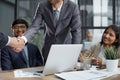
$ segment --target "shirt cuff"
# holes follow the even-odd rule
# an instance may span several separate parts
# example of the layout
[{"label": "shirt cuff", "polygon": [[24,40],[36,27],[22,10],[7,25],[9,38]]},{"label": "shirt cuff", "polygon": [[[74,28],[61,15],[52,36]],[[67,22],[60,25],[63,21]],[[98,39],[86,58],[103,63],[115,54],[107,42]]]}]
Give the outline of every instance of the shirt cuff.
[{"label": "shirt cuff", "polygon": [[8,35],[8,41],[6,45],[6,46],[9,45],[10,41],[10,37]]},{"label": "shirt cuff", "polygon": [[25,41],[26,44],[27,42],[27,38],[24,36],[20,37]]}]

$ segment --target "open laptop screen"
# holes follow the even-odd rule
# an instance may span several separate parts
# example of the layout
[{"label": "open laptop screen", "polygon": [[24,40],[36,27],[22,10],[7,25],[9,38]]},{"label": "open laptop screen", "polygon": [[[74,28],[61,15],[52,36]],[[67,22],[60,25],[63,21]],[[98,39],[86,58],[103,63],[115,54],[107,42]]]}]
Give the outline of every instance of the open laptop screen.
[{"label": "open laptop screen", "polygon": [[77,63],[78,57],[82,48],[82,44],[54,44],[56,45],[52,45],[47,59],[43,72],[43,75],[53,74],[57,72],[61,72],[71,70],[73,70],[76,63]]}]

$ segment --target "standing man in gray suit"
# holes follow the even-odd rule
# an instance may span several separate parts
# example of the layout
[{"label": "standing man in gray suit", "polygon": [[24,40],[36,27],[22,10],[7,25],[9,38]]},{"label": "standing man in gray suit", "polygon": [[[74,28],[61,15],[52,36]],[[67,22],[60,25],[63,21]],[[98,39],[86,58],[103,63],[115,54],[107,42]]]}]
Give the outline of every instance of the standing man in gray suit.
[{"label": "standing man in gray suit", "polygon": [[[32,39],[40,28],[42,24],[43,21],[45,24],[45,34],[44,43],[42,51],[42,53],[45,61],[45,63],[49,52],[49,50],[52,44],[79,44],[81,41],[81,25],[80,14],[78,6],[76,4],[69,0],[46,0],[42,2],[40,2],[38,7],[34,18],[32,24],[29,28],[27,32],[22,37],[24,40],[26,42],[30,40],[31,40],[31,37]],[[54,21],[55,17],[54,19],[54,11],[57,10],[57,17],[59,19]]]}]

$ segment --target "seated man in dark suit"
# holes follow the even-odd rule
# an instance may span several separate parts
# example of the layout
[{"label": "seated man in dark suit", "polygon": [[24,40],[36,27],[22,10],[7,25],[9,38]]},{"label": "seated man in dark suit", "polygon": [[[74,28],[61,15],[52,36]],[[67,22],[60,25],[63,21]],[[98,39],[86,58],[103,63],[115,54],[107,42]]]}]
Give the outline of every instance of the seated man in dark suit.
[{"label": "seated man in dark suit", "polygon": [[[27,43],[23,50],[21,52],[17,53],[12,50],[11,47],[7,46],[2,49],[1,52],[1,66],[2,70],[8,70],[22,68],[33,67],[38,66],[42,66],[43,64],[43,60],[39,50],[38,47],[30,43]],[[22,36],[27,29],[28,28],[28,24],[25,20],[21,19],[19,19],[15,20],[12,24],[12,30],[13,34],[15,37]]]}]

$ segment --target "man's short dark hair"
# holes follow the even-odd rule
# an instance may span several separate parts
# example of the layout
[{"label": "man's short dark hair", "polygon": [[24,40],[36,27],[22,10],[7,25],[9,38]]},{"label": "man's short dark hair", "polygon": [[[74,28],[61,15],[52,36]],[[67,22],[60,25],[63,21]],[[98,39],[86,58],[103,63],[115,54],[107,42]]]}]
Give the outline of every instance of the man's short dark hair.
[{"label": "man's short dark hair", "polygon": [[22,19],[18,19],[14,20],[12,24],[12,29],[14,25],[19,24],[25,24],[26,28],[28,28],[28,22],[26,20]]}]

